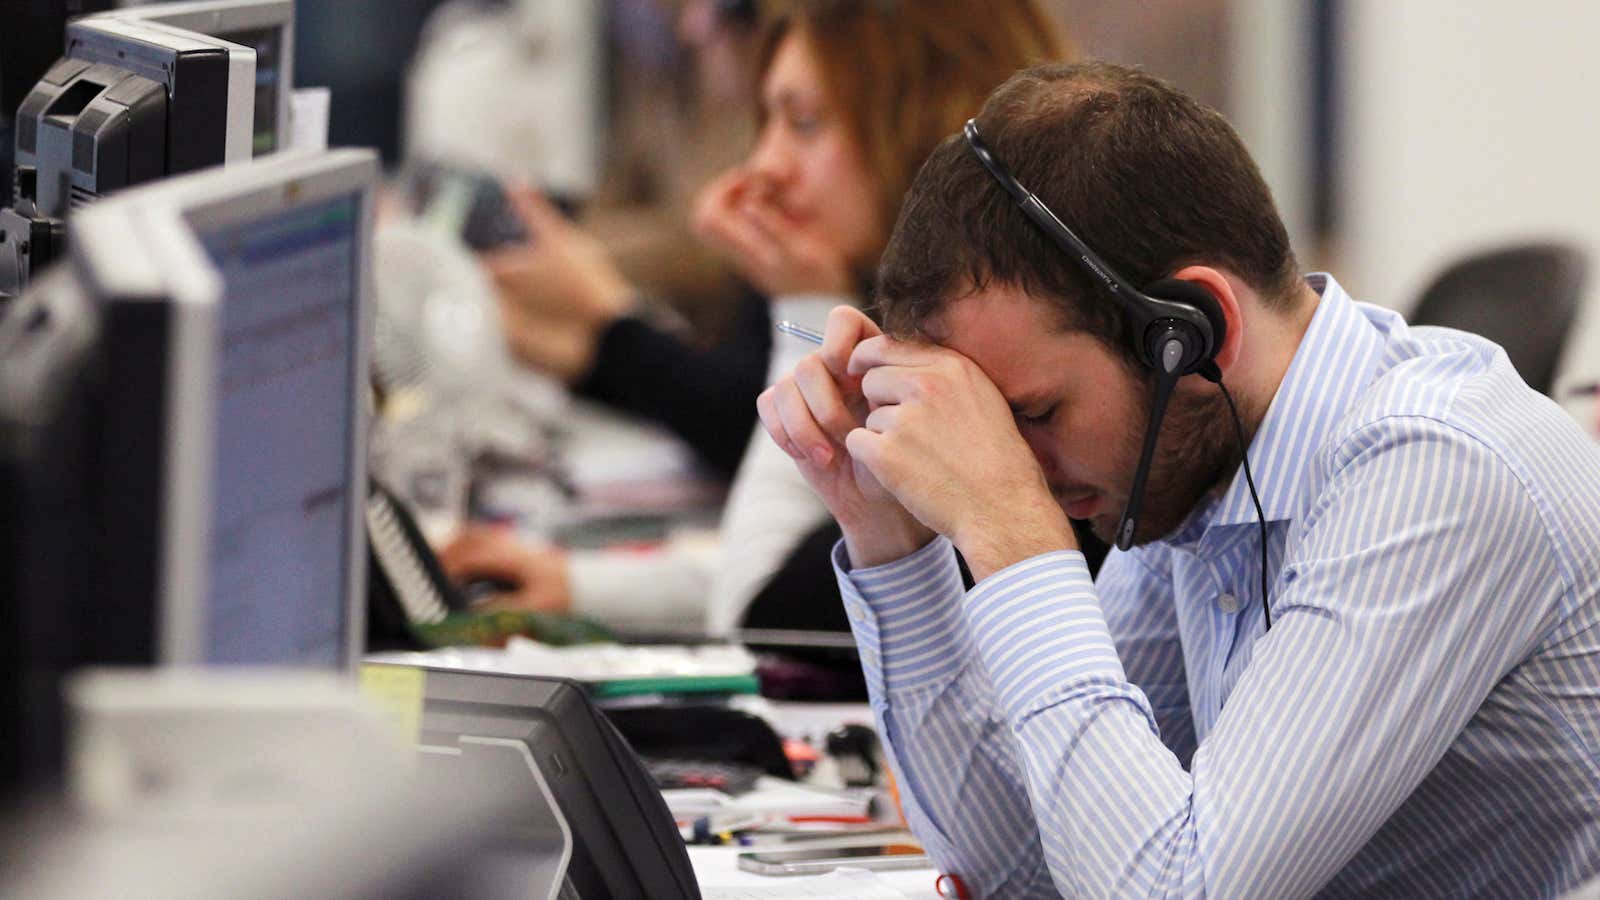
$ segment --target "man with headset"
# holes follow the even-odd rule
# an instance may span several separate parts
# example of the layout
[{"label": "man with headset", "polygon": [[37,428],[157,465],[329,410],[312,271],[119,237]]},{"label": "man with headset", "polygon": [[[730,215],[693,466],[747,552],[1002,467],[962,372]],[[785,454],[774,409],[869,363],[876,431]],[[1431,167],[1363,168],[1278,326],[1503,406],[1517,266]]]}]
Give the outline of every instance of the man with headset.
[{"label": "man with headset", "polygon": [[[1268,190],[1237,136],[1217,114],[1151,77],[1102,63],[1029,69],[999,88],[967,131],[937,148],[911,189],[881,266],[878,293],[886,335],[856,311],[835,310],[821,348],[760,398],[762,421],[831,507],[845,535],[834,557],[880,727],[897,771],[907,817],[938,862],[981,897],[1047,896],[1555,895],[1600,871],[1600,454],[1556,406],[1524,385],[1498,347],[1462,332],[1408,327],[1398,315],[1353,301],[1329,275],[1301,276]],[[1067,519],[1082,519],[1118,547],[1092,582]],[[977,585],[964,590],[953,548],[966,560]]]}]

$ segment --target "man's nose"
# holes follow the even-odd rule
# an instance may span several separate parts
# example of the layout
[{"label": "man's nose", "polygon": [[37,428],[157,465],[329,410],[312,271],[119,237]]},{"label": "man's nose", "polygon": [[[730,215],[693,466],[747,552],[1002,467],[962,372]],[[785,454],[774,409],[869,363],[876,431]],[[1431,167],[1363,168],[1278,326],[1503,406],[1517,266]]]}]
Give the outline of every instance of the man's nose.
[{"label": "man's nose", "polygon": [[1024,430],[1024,439],[1046,478],[1047,483],[1053,483],[1057,480],[1058,470],[1045,438],[1040,435],[1027,433],[1032,430]]}]

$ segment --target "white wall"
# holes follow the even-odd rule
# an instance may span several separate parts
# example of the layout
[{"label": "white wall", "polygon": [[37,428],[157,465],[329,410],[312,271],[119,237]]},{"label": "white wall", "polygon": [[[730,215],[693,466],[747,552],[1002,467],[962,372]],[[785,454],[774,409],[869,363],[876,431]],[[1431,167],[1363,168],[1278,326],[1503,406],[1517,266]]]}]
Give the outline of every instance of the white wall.
[{"label": "white wall", "polygon": [[1592,255],[1587,332],[1569,344],[1569,369],[1600,374],[1600,223],[1600,52],[1600,3],[1579,0],[1346,0],[1341,229],[1337,254],[1340,280],[1358,297],[1407,311],[1431,274],[1455,256],[1483,245],[1525,237],[1568,237],[1584,244]]},{"label": "white wall", "polygon": [[1228,35],[1231,66],[1226,112],[1267,181],[1291,239],[1303,262],[1311,258],[1311,158],[1305,137],[1311,118],[1310,27],[1304,19],[1303,4],[1274,0],[1233,0],[1228,11]]}]

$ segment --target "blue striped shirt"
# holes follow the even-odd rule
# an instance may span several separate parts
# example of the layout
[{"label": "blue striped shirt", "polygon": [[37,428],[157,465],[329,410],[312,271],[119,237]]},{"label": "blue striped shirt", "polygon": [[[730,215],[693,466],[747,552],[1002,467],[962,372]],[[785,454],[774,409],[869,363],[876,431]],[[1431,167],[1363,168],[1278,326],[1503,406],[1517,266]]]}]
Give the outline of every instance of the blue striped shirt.
[{"label": "blue striped shirt", "polygon": [[1532,897],[1556,895],[1600,871],[1600,453],[1559,408],[1527,387],[1496,345],[1457,331],[1409,326],[1396,314],[1352,301],[1329,276],[1309,276],[1322,300],[1249,450],[1267,519],[1273,629],[1262,628],[1259,528],[1242,476],[1165,540],[1109,557],[1096,584],[1079,552],[1053,552],[1016,563],[964,593],[949,542],[942,538],[899,562],[851,572],[841,543],[834,555],[879,726],[898,777],[907,818],[938,863],[984,897],[1295,896]]}]

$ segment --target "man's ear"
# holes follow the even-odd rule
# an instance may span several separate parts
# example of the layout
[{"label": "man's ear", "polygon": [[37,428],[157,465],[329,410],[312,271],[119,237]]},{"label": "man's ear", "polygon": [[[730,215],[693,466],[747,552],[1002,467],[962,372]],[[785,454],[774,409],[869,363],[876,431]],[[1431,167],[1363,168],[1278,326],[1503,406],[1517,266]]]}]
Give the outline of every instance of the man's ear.
[{"label": "man's ear", "polygon": [[1245,326],[1235,285],[1223,271],[1209,266],[1194,265],[1186,267],[1176,272],[1170,277],[1196,284],[1210,294],[1226,324],[1226,332],[1222,345],[1214,356],[1215,363],[1225,375],[1238,360],[1243,344]]}]

